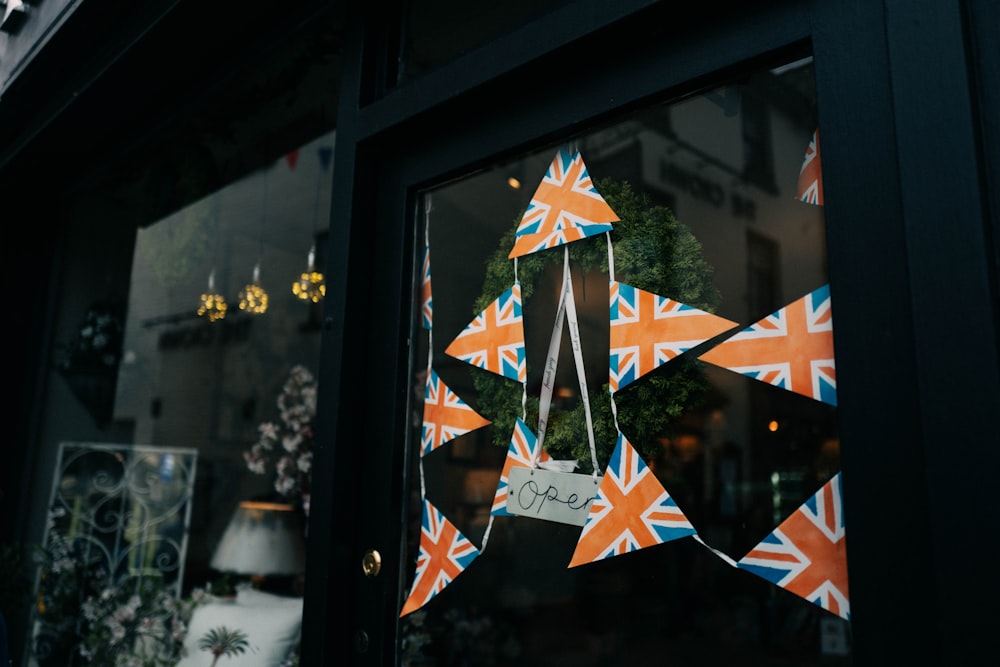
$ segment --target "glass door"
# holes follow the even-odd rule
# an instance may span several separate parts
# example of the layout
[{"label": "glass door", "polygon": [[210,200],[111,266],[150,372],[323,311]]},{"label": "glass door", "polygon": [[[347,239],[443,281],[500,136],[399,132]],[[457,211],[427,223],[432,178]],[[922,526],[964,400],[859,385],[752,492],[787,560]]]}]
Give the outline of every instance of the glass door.
[{"label": "glass door", "polygon": [[831,287],[827,269],[820,143],[812,58],[785,59],[684,98],[655,104],[422,192],[416,257],[408,466],[410,477],[398,631],[401,665],[510,664],[646,664],[669,655],[685,664],[844,665],[851,663],[850,609],[841,490]]}]

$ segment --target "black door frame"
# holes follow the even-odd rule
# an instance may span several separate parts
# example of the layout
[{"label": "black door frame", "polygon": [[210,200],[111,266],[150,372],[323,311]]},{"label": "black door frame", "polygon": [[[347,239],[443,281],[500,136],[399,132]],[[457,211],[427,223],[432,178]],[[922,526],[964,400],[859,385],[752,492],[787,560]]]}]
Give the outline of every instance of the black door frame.
[{"label": "black door frame", "polygon": [[[342,90],[330,256],[337,257],[321,380],[321,433],[328,445],[317,459],[327,478],[322,498],[313,498],[318,525],[332,528],[311,544],[304,652],[316,665],[335,658],[361,665],[393,665],[401,581],[405,449],[416,191],[535,145],[544,144],[654,97],[683,94],[774,56],[807,46],[815,56],[823,155],[831,285],[837,305],[837,347],[846,519],[849,529],[854,664],[964,663],[987,646],[997,586],[988,576],[996,555],[995,539],[977,526],[997,524],[997,510],[984,497],[999,459],[991,419],[1000,401],[997,358],[996,289],[984,230],[988,228],[968,79],[964,10],[960,3],[855,2],[773,2],[755,9],[689,8],[684,17],[659,3],[576,3],[369,101],[365,76],[375,69],[364,44],[378,35],[379,17],[357,16],[349,89]],[[384,555],[383,576],[366,579],[359,564],[368,548],[376,548]],[[542,90],[527,109],[516,105],[518,90]],[[941,317],[941,303],[963,318]],[[586,75],[573,67],[586,61]]]}]

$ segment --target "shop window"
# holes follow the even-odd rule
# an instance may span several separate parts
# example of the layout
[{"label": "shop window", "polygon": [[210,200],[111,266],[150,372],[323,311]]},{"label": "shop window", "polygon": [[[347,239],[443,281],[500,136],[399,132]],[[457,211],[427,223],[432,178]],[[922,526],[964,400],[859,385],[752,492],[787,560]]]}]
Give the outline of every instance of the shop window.
[{"label": "shop window", "polygon": [[[809,104],[791,106],[775,97],[786,76],[811,81],[811,63],[805,59],[792,68],[768,70],[679,101],[657,106],[422,194],[423,243],[415,263],[413,417],[410,450],[410,497],[398,635],[404,664],[648,664],[665,658],[692,664],[850,664],[850,620],[839,477],[839,446],[823,209],[802,186],[819,162],[808,159],[817,122]],[[764,352],[752,346],[761,335],[778,326],[787,334]],[[811,526],[826,537],[819,552],[804,545]],[[803,558],[790,568],[780,560],[795,551]],[[549,216],[568,208],[557,227]]]},{"label": "shop window", "polygon": [[[77,658],[108,665],[157,658],[164,664],[202,664],[201,640],[218,628],[242,634],[256,664],[277,665],[297,652],[304,590],[305,536],[309,515],[320,338],[319,316],[326,295],[324,250],[331,199],[334,133],[328,132],[279,156],[233,182],[119,238],[116,263],[130,257],[128,277],[104,286],[111,296],[94,303],[60,351],[59,370],[48,411],[48,438],[62,437],[48,509],[49,527],[43,539],[50,555],[39,576],[30,654],[41,664],[77,664]],[[84,420],[101,427],[106,442],[71,442]],[[84,252],[80,262],[101,256]]]}]

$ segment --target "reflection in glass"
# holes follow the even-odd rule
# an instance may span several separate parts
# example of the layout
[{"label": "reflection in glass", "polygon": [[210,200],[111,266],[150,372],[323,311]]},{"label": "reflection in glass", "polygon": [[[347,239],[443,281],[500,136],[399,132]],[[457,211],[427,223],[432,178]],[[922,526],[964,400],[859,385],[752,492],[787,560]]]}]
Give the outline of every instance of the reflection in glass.
[{"label": "reflection in glass", "polygon": [[[136,641],[138,635],[127,636],[129,624],[139,614],[149,614],[146,634],[169,645],[171,608],[156,609],[164,600],[179,597],[182,586],[198,451],[192,449],[86,443],[62,443],[55,473],[35,605],[35,626],[31,645],[32,655],[44,664],[77,664],[103,631],[111,631],[110,642]],[[115,627],[105,628],[96,608],[106,602],[119,609]],[[125,618],[126,609],[134,616]]]},{"label": "reflection in glass", "polygon": [[[289,287],[301,275],[305,249],[310,247],[311,271],[319,275],[324,267],[322,213],[331,207],[333,131],[270,161],[236,181],[136,232],[121,366],[114,401],[114,420],[129,431],[133,441],[154,444],[183,442],[198,450],[199,466],[184,591],[219,580],[224,573],[211,566],[211,558],[238,504],[245,501],[289,502],[303,521],[307,518],[312,450],[312,432],[320,342],[319,304],[299,300]],[[216,308],[215,322],[197,312],[198,296],[205,291],[204,278],[209,275],[211,304],[227,304],[224,313]],[[285,581],[279,593],[301,594],[301,581]]]}]

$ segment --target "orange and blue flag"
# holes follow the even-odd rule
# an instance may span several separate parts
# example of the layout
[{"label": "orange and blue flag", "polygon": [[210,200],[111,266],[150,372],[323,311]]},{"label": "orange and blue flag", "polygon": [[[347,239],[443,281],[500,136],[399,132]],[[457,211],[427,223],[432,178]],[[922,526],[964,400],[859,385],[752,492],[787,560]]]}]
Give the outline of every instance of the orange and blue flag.
[{"label": "orange and blue flag", "polygon": [[515,243],[507,258],[515,258],[607,232],[619,218],[596,189],[580,153],[563,148],[558,152],[532,198],[516,231]]},{"label": "orange and blue flag", "polygon": [[516,282],[478,315],[452,342],[445,350],[446,354],[493,373],[524,383],[526,378],[525,346],[520,283]]},{"label": "orange and blue flag", "polygon": [[429,369],[426,382],[421,443],[421,456],[425,455],[444,444],[466,433],[488,425],[490,422],[477,413],[445,384],[433,369]]},{"label": "orange and blue flag", "polygon": [[569,566],[573,567],[664,543],[695,534],[695,529],[623,434],[619,433],[617,444],[599,487]]},{"label": "orange and blue flag", "polygon": [[800,171],[797,188],[797,199],[804,202],[821,206],[823,205],[823,189],[818,128],[813,134],[806,151]]},{"label": "orange and blue flag", "polygon": [[431,283],[430,252],[430,248],[426,246],[423,259],[421,274],[421,310],[423,329],[432,330],[433,309]]},{"label": "orange and blue flag", "polygon": [[420,608],[444,589],[480,555],[480,551],[436,508],[425,498],[423,509],[419,549],[414,580],[409,594],[400,613],[400,618]]},{"label": "orange and blue flag", "polygon": [[766,538],[737,563],[738,567],[753,573],[845,619],[850,619],[844,520],[842,509],[842,491],[841,476],[838,472],[812,497],[784,521]]},{"label": "orange and blue flag", "polygon": [[536,436],[521,418],[517,418],[511,438],[491,512],[495,516],[515,516],[507,510],[507,504],[509,488],[509,477],[511,469],[515,467],[523,467],[530,468],[537,462],[543,462],[551,459],[545,451],[539,451],[538,441]]},{"label": "orange and blue flag", "polygon": [[738,325],[736,323],[662,296],[615,281],[610,282],[610,363],[609,384],[611,393],[615,392],[695,346]]},{"label": "orange and blue flag", "polygon": [[829,285],[825,285],[730,337],[698,358],[704,361],[743,374],[755,379],[835,406],[837,402],[832,310]]}]

